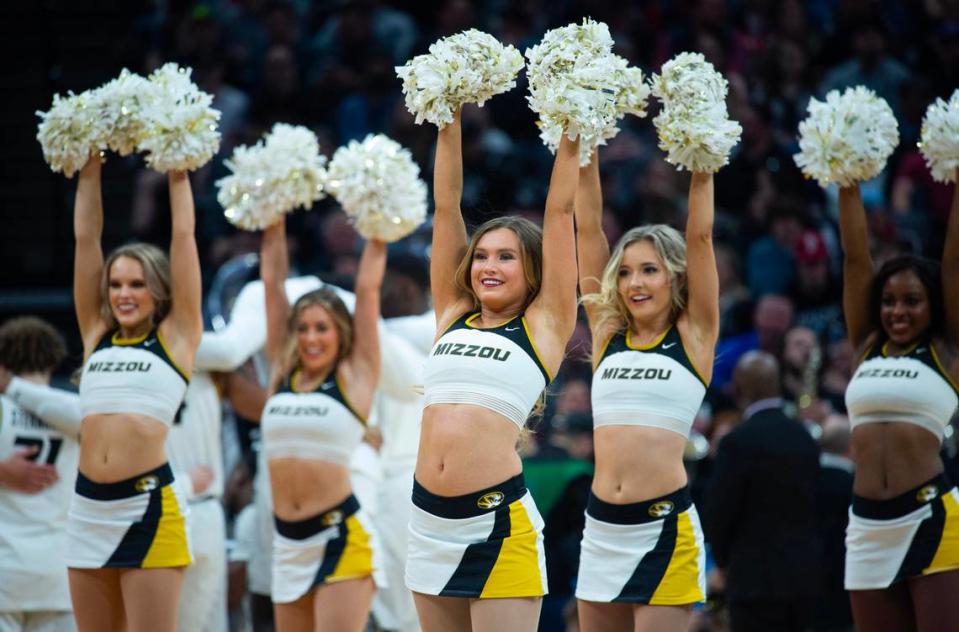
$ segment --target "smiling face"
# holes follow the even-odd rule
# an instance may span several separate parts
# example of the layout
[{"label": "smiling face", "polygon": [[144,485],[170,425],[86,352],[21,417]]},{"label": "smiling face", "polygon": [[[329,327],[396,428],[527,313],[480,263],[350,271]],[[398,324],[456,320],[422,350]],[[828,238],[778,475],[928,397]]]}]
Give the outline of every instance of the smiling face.
[{"label": "smiling face", "polygon": [[522,306],[529,292],[522,260],[520,239],[514,231],[507,228],[497,228],[482,235],[478,241],[473,256],[470,269],[470,280],[472,289],[481,304],[495,311],[502,311]]},{"label": "smiling face", "polygon": [[894,343],[900,346],[906,346],[913,343],[922,336],[932,323],[932,312],[928,291],[914,271],[909,268],[896,273],[888,278],[882,289],[880,308],[880,323],[888,338]]},{"label": "smiling face", "polygon": [[309,373],[321,372],[336,362],[340,346],[340,336],[334,320],[329,312],[323,307],[315,304],[307,306],[300,310],[294,325],[294,332],[296,343],[296,351],[300,366]]},{"label": "smiling face", "polygon": [[672,291],[670,274],[652,243],[648,240],[642,239],[631,244],[624,249],[622,260],[617,273],[617,288],[619,296],[633,320],[644,321],[656,318],[670,311],[672,303]]},{"label": "smiling face", "polygon": [[109,270],[108,285],[108,300],[112,314],[121,328],[128,331],[138,329],[146,322],[150,321],[156,309],[156,302],[149,289],[142,264],[132,257],[120,256],[114,261]]}]

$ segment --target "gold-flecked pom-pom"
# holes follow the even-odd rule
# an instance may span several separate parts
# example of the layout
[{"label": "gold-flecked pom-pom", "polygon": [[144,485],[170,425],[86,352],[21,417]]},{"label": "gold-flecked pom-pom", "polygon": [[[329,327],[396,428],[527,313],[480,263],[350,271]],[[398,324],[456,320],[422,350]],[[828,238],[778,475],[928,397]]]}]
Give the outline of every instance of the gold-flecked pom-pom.
[{"label": "gold-flecked pom-pom", "polygon": [[298,208],[310,208],[312,204],[325,196],[326,172],[325,168],[326,158],[319,153],[319,144],[315,134],[305,127],[278,123],[264,139],[252,147],[238,146],[225,164],[233,173],[217,181],[218,200],[224,208],[224,216],[234,225],[247,230],[260,230],[272,225],[284,214]]},{"label": "gold-flecked pom-pom", "polygon": [[105,147],[106,128],[97,115],[99,110],[99,97],[96,91],[87,91],[79,94],[70,93],[66,96],[55,95],[51,109],[46,112],[36,112],[41,119],[38,129],[37,138],[41,145],[44,158],[53,171],[64,173],[69,179],[84,166],[92,153]]},{"label": "gold-flecked pom-pom", "polygon": [[426,185],[419,177],[419,168],[412,159],[410,152],[385,135],[369,135],[361,142],[353,141],[334,152],[328,167],[328,188],[332,196],[339,202],[359,233],[365,237],[391,242],[401,239],[412,232],[426,219]]}]

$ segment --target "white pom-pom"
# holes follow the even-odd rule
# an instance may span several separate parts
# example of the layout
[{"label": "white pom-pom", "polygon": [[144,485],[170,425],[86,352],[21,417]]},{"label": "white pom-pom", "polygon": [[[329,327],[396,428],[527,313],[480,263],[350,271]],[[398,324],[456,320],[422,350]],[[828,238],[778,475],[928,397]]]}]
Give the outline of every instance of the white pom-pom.
[{"label": "white pom-pom", "polygon": [[[628,61],[612,53],[609,57],[610,71],[606,79],[608,85],[603,89],[613,93],[614,117],[607,121],[607,125],[595,134],[580,132],[580,165],[586,166],[597,146],[604,145],[619,133],[618,122],[628,114],[642,118],[647,115],[646,107],[650,89],[646,83],[641,69],[628,66]],[[557,151],[562,135],[562,127],[559,122],[547,123],[541,119],[539,123],[541,138],[553,154]]]},{"label": "white pom-pom", "polygon": [[427,187],[419,177],[419,169],[412,159],[409,151],[384,135],[368,135],[362,142],[352,141],[334,153],[328,167],[328,190],[339,202],[354,224],[357,231],[365,237],[391,242],[401,239],[412,232],[425,220]]},{"label": "white pom-pom", "polygon": [[150,102],[155,98],[155,87],[144,77],[124,69],[118,77],[105,84],[96,90],[98,101],[98,116],[102,121],[105,137],[98,144],[105,145],[122,156],[128,155],[134,152],[146,129],[146,122],[144,117]]},{"label": "white pom-pom", "polygon": [[239,146],[224,164],[234,173],[217,181],[218,200],[225,210],[224,214],[231,223],[246,230],[260,230],[272,225],[284,214],[300,207],[309,209],[314,202],[323,198],[326,178],[325,164],[327,159],[319,153],[319,144],[315,134],[305,127],[277,123],[265,139],[253,147]]},{"label": "white pom-pom", "polygon": [[96,91],[92,90],[76,95],[70,93],[66,96],[55,95],[52,106],[49,111],[36,113],[41,119],[38,129],[37,138],[41,145],[44,158],[53,171],[62,172],[69,178],[84,166],[93,151],[105,148],[99,145],[99,140],[105,137],[107,130],[98,116],[99,106],[99,97]]},{"label": "white pom-pom", "polygon": [[738,142],[743,130],[739,124],[729,119],[725,102],[728,86],[726,79],[699,53],[681,53],[664,64],[659,75],[652,76],[652,92],[662,103],[662,110],[653,120],[659,136],[659,147],[668,153],[666,160],[670,163],[693,172],[714,173],[728,162],[731,150]]},{"label": "white pom-pom", "polygon": [[586,18],[581,25],[573,24],[548,31],[540,43],[526,51],[530,92],[527,98],[531,107],[539,116],[540,136],[552,152],[557,150],[564,128],[572,139],[580,136],[580,163],[586,165],[594,149],[618,134],[617,122],[628,113],[643,117],[649,92],[639,68],[629,68],[626,60],[612,53],[613,43],[606,24]]},{"label": "white pom-pom", "polygon": [[941,182],[956,182],[956,171],[959,166],[959,90],[955,90],[948,102],[938,99],[928,107],[922,123],[920,149],[935,180]]},{"label": "white pom-pom", "polygon": [[151,168],[163,172],[173,170],[194,170],[206,164],[219,149],[220,135],[216,124],[221,114],[211,107],[212,96],[200,90],[190,79],[191,70],[169,62],[149,76],[153,89],[153,98],[144,110],[145,130],[137,149],[147,152],[146,161]]},{"label": "white pom-pom", "polygon": [[862,86],[847,89],[841,96],[837,90],[829,91],[824,102],[811,98],[808,107],[808,117],[799,124],[800,140],[800,153],[794,155],[794,159],[806,177],[814,179],[824,187],[834,182],[844,187],[873,178],[882,170],[899,141],[897,122],[889,105],[872,91]]},{"label": "white pom-pom", "polygon": [[464,103],[478,103],[481,107],[490,97],[514,88],[517,74],[524,65],[522,55],[512,46],[504,45],[491,35],[474,28],[439,40],[431,45],[428,54],[418,55],[402,66],[394,68],[402,80],[407,109],[414,115],[417,124],[427,121],[441,128],[452,121],[454,111]]}]

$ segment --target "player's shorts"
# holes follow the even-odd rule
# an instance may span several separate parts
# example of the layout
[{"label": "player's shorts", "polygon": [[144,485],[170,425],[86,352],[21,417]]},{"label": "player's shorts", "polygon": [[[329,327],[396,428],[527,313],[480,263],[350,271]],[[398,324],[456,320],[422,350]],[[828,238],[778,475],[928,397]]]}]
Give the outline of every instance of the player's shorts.
[{"label": "player's shorts", "polygon": [[431,595],[474,598],[538,597],[547,594],[547,584],[542,534],[544,523],[525,485],[521,474],[498,485],[466,495],[449,497],[432,494],[414,480],[407,565],[405,578],[407,587],[416,592]]},{"label": "player's shorts", "polygon": [[706,593],[704,540],[699,517],[687,487],[659,498],[628,504],[614,504],[603,501],[591,493],[587,503],[585,527],[581,547],[579,570],[575,594],[578,599],[606,603],[615,602],[652,605],[686,605],[704,601]]},{"label": "player's shorts", "polygon": [[352,495],[335,507],[303,520],[291,522],[275,517],[272,575],[272,600],[276,603],[289,603],[295,601],[313,589],[325,584],[372,576],[376,584],[382,584],[382,574],[374,528],[361,509],[356,497]]},{"label": "player's shorts", "polygon": [[66,565],[71,568],[154,568],[187,566],[192,559],[185,517],[190,510],[174,482],[173,472],[167,463],[156,469],[122,481],[110,483],[96,483],[79,472],[68,515]]},{"label": "player's shorts", "polygon": [[941,474],[926,483],[897,497],[887,500],[872,500],[854,496],[850,510],[846,538],[845,586],[847,590],[883,589],[908,578],[959,569],[959,491]]}]

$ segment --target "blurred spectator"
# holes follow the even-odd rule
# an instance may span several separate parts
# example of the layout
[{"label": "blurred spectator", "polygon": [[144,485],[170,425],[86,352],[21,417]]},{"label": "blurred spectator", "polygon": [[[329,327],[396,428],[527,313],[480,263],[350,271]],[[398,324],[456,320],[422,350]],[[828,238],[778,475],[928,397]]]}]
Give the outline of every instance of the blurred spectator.
[{"label": "blurred spectator", "polygon": [[842,91],[848,87],[863,85],[873,90],[889,103],[895,113],[899,111],[899,95],[901,87],[909,80],[909,71],[905,66],[887,54],[887,35],[886,30],[879,19],[873,18],[858,23],[850,24],[851,30],[844,33],[843,38],[848,39],[854,58],[843,62],[828,71],[819,87],[820,95],[824,95],[829,91],[835,89]]},{"label": "blurred spectator", "polygon": [[853,465],[849,452],[851,432],[848,419],[841,415],[831,415],[825,420],[820,441],[820,467],[817,485],[817,512],[821,559],[819,584],[814,629],[818,632],[852,632],[852,616],[848,597],[844,587],[845,532],[848,521],[849,507],[852,501]]},{"label": "blurred spectator", "polygon": [[774,356],[757,350],[744,355],[737,364],[733,379],[733,387],[744,421],[725,436],[719,447],[714,471],[706,500],[706,533],[718,566],[725,574],[725,592],[733,632],[805,631],[811,621],[815,603],[817,564],[815,488],[819,466],[819,449],[800,422],[785,416],[779,383],[779,368]]},{"label": "blurred spectator", "polygon": [[260,81],[255,91],[250,114],[252,123],[259,133],[267,132],[274,123],[281,122],[292,124],[303,124],[307,122],[308,107],[301,87],[300,68],[294,51],[289,45],[277,44],[269,48],[265,56]]},{"label": "blurred spectator", "polygon": [[[803,382],[808,378],[806,372],[812,359],[813,353],[820,355],[819,343],[814,332],[809,328],[797,325],[786,333],[781,361],[781,381],[784,399],[793,401],[797,401],[809,384]],[[818,370],[816,379],[812,386],[818,386]]]},{"label": "blurred spectator", "polygon": [[746,333],[720,340],[717,346],[711,389],[716,390],[722,389],[728,384],[735,366],[742,355],[748,351],[757,349],[765,351],[779,357],[783,347],[784,337],[793,323],[794,311],[791,301],[787,297],[776,295],[766,295],[757,302],[753,311],[753,329]]},{"label": "blurred spectator", "polygon": [[735,329],[735,323],[731,322],[735,317],[737,308],[748,302],[749,298],[749,289],[743,284],[741,269],[741,261],[734,249],[727,244],[719,241],[714,243],[715,254],[720,287],[720,335],[725,336],[729,334],[731,329]]},{"label": "blurred spectator", "polygon": [[829,255],[825,240],[819,231],[811,229],[804,230],[795,244],[796,275],[793,295],[796,312],[796,323],[809,328],[818,336],[831,340],[837,340],[845,336],[841,318],[839,286],[832,273]]},{"label": "blurred spectator", "polygon": [[786,294],[794,282],[795,274],[794,247],[801,233],[802,211],[794,201],[781,201],[770,209],[767,225],[768,233],[753,242],[748,251],[746,267],[747,271],[747,283],[753,296],[760,297],[766,294]]},{"label": "blurred spectator", "polygon": [[546,441],[540,444],[535,452],[523,457],[523,473],[530,492],[536,495],[537,505],[545,520],[544,539],[549,593],[544,599],[539,629],[545,631],[562,629],[562,611],[567,602],[571,600],[578,568],[580,544],[585,523],[585,510],[592,479],[592,417],[585,413],[573,412],[555,417],[553,429]]},{"label": "blurred spectator", "polygon": [[557,417],[574,413],[590,414],[590,385],[586,380],[578,377],[573,377],[556,386],[553,392],[557,393],[554,402],[553,414]]},{"label": "blurred spectator", "polygon": [[833,410],[845,415],[845,391],[852,374],[854,363],[854,350],[848,339],[844,337],[828,345],[827,352],[826,366],[822,376],[820,386],[820,393],[823,398],[829,401]]}]

